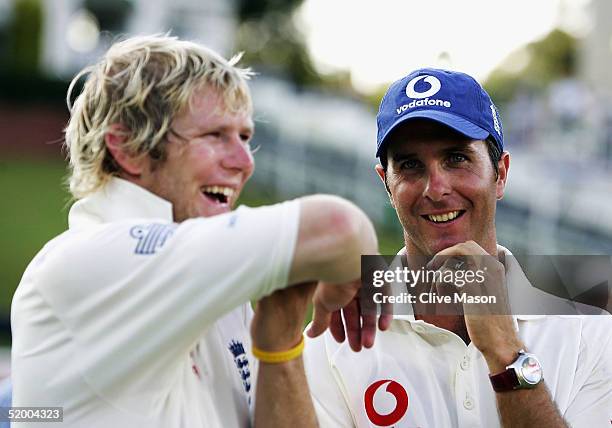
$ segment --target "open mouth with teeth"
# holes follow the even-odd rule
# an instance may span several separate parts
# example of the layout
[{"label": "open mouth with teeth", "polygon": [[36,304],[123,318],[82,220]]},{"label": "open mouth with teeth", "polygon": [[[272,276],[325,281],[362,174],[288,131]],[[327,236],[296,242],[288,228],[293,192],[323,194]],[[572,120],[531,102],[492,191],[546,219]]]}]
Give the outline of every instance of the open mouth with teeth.
[{"label": "open mouth with teeth", "polygon": [[204,186],[201,190],[204,195],[210,200],[218,204],[225,204],[229,203],[230,199],[234,193],[234,189],[229,187],[221,186]]},{"label": "open mouth with teeth", "polygon": [[431,222],[439,224],[442,223],[449,223],[461,217],[465,212],[465,210],[455,210],[457,211],[452,211],[442,214],[433,215],[433,214],[426,215],[422,215],[423,218]]}]

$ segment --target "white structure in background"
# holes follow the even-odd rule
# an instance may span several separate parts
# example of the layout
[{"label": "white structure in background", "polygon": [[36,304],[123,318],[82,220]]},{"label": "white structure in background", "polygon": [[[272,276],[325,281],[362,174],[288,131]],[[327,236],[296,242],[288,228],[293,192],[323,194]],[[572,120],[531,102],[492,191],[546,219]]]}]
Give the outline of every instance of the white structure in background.
[{"label": "white structure in background", "polygon": [[294,86],[286,82],[260,75],[251,84],[254,102],[256,130],[255,143],[262,146],[255,156],[257,166],[254,180],[282,198],[293,197],[311,193],[333,193],[349,198],[359,205],[377,222],[384,222],[389,202],[383,186],[375,172],[376,132],[376,115],[363,104],[349,98],[337,97],[312,91],[296,91]]},{"label": "white structure in background", "polygon": [[[119,10],[127,6],[128,11],[124,23],[124,28],[118,30],[118,34],[146,34],[170,32],[180,37],[201,42],[228,56],[234,44],[236,25],[234,2],[225,0],[107,0],[104,8],[112,8],[114,2]],[[94,15],[85,8],[86,0],[43,0],[44,11],[43,54],[42,63],[45,71],[51,74],[67,77],[99,57],[116,36],[105,32]]]},{"label": "white structure in background", "polygon": [[610,24],[612,17],[612,2],[609,0],[593,0],[589,6],[592,26],[583,43],[581,71],[582,75],[586,81],[591,87],[596,89],[599,94],[612,100],[612,80],[610,77],[610,71],[612,68],[612,27]]}]

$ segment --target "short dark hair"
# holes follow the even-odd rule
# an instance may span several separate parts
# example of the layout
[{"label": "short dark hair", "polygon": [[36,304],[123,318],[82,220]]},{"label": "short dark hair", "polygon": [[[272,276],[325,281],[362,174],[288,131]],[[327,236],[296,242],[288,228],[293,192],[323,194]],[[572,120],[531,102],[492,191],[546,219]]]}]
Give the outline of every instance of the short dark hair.
[{"label": "short dark hair", "polygon": [[[502,153],[493,137],[489,135],[485,140],[487,147],[488,153],[492,163],[495,174],[495,180],[499,179],[499,167],[498,163],[501,158]],[[386,174],[388,163],[386,151],[385,149],[380,157],[380,162],[383,168]]]},{"label": "short dark hair", "polygon": [[492,163],[495,174],[495,182],[499,177],[499,162],[501,158],[502,153],[493,137],[490,134],[485,141],[487,145],[487,149]]}]

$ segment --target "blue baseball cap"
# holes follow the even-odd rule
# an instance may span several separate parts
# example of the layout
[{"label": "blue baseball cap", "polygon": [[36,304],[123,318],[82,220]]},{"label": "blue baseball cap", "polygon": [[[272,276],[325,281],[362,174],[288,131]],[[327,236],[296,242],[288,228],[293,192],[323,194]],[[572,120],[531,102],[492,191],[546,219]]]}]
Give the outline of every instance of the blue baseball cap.
[{"label": "blue baseball cap", "polygon": [[503,130],[499,113],[489,95],[475,79],[465,73],[431,68],[422,68],[414,71],[391,85],[381,102],[377,116],[377,158],[384,154],[387,138],[393,130],[406,121],[415,118],[424,118],[433,120],[443,124],[472,139],[483,140],[490,136],[494,139],[499,150],[503,152]]}]

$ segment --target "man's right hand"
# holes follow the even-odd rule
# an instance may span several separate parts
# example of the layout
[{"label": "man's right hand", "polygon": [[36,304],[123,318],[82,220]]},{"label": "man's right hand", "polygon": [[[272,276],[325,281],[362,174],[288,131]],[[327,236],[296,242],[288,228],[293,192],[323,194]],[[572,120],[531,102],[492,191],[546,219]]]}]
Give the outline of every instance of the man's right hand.
[{"label": "man's right hand", "polygon": [[282,351],[290,348],[298,342],[308,301],[312,295],[313,307],[313,318],[311,326],[307,332],[309,337],[317,337],[329,328],[332,335],[338,342],[342,342],[348,338],[349,346],[358,353],[363,347],[370,348],[374,343],[377,326],[382,330],[387,330],[393,315],[385,309],[376,324],[377,315],[371,309],[364,311],[359,302],[360,280],[341,284],[334,284],[319,282],[313,292],[314,283],[302,283],[278,291],[258,302],[251,328],[254,345],[268,351]]},{"label": "man's right hand", "polygon": [[[313,298],[313,319],[310,329],[306,332],[309,337],[317,337],[329,328],[332,335],[338,342],[342,342],[348,337],[350,348],[357,352],[363,347],[369,348],[373,346],[377,327],[375,312],[363,311],[359,302],[359,294],[361,283],[359,279],[354,281],[342,284],[332,284],[319,282]],[[383,311],[378,321],[378,326],[381,330],[385,330],[389,327],[392,316],[388,311]]]}]

